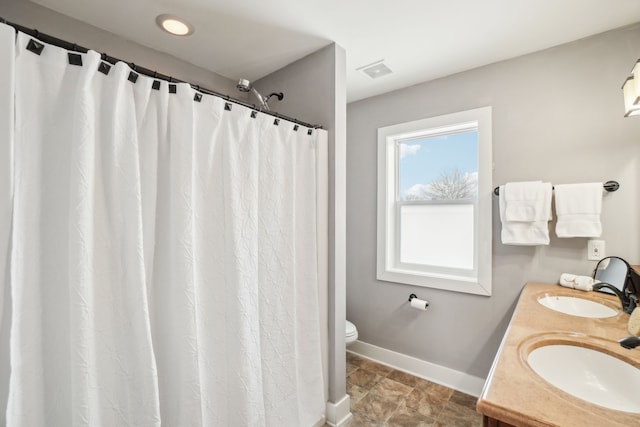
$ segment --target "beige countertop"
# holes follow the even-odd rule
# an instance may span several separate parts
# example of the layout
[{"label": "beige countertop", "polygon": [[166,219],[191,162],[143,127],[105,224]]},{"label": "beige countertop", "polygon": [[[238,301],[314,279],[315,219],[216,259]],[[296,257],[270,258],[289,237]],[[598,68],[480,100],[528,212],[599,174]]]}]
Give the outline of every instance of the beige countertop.
[{"label": "beige countertop", "polygon": [[[535,374],[525,362],[526,354],[535,348],[543,345],[568,342],[586,347],[593,347],[617,357],[640,368],[640,347],[632,350],[624,349],[617,343],[618,339],[628,336],[627,325],[629,315],[620,311],[620,305],[616,297],[596,292],[585,292],[548,284],[527,283],[523,290],[477,405],[478,412],[489,417],[517,426],[598,426],[640,426],[640,414],[618,411],[592,404],[568,394],[551,385]],[[599,302],[616,308],[619,312],[615,317],[595,319],[572,316],[546,308],[536,301],[546,294],[574,296]]]}]

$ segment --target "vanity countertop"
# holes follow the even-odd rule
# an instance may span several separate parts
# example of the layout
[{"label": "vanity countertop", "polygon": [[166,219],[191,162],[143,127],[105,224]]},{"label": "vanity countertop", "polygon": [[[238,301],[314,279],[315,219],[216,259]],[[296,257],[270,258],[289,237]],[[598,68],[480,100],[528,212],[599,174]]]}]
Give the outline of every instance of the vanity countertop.
[{"label": "vanity countertop", "polygon": [[[640,425],[640,414],[618,411],[592,404],[568,394],[554,387],[535,374],[524,360],[527,351],[540,345],[553,344],[554,337],[571,335],[585,347],[595,344],[601,349],[640,368],[640,347],[632,350],[624,349],[617,343],[618,339],[628,336],[627,325],[629,315],[621,312],[617,298],[597,292],[584,292],[555,285],[536,283],[527,283],[522,292],[477,404],[477,410],[486,417],[516,426],[623,426]],[[618,309],[619,313],[613,317],[597,319],[577,317],[554,311],[541,305],[537,300],[547,294],[572,296],[593,300]],[[496,423],[484,425],[502,425]]]}]

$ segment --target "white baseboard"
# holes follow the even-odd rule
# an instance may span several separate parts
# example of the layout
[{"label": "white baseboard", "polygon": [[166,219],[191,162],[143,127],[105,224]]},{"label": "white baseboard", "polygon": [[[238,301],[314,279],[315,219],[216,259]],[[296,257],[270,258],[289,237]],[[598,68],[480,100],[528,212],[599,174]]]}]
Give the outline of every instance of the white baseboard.
[{"label": "white baseboard", "polygon": [[347,393],[338,403],[326,402],[326,423],[334,427],[341,427],[346,426],[351,419],[352,415],[350,411],[350,396]]},{"label": "white baseboard", "polygon": [[477,377],[436,364],[380,347],[360,341],[356,341],[347,348],[348,352],[352,353],[404,372],[448,387],[476,397],[480,395],[486,379]]}]

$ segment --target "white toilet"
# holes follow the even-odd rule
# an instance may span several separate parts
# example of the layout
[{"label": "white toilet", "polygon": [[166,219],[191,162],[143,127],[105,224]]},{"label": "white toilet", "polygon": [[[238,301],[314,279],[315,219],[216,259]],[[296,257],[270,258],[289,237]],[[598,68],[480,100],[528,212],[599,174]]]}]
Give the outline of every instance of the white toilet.
[{"label": "white toilet", "polygon": [[345,323],[345,342],[347,346],[352,343],[356,341],[358,338],[358,332],[356,326],[352,323],[347,320]]}]

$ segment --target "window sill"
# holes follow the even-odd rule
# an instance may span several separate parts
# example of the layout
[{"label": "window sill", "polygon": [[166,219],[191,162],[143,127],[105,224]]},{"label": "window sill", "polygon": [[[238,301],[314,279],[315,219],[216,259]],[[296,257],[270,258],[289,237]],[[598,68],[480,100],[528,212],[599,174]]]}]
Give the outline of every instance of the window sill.
[{"label": "window sill", "polygon": [[446,275],[426,274],[415,271],[410,271],[399,269],[386,269],[388,270],[378,271],[377,279],[381,281],[391,282],[426,287],[464,293],[487,296],[491,296],[490,286],[484,286],[482,280],[479,281],[475,278],[451,275]]}]

